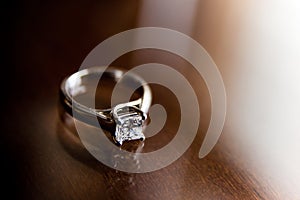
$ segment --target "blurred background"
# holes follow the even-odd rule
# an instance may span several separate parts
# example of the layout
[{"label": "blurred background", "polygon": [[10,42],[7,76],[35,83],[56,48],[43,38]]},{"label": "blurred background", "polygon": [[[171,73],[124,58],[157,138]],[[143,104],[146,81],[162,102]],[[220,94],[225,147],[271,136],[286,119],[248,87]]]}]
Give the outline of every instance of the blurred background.
[{"label": "blurred background", "polygon": [[[2,3],[3,38],[4,49],[2,67],[2,109],[1,154],[4,158],[1,163],[3,191],[12,197],[22,197],[26,199],[103,199],[137,199],[141,198],[156,199],[300,199],[300,103],[300,2],[295,0],[252,0],[247,1],[227,0],[181,0],[77,1],[53,1],[45,2],[30,0]],[[201,121],[197,139],[183,157],[165,169],[148,174],[130,175],[109,169],[82,156],[73,144],[68,148],[74,153],[70,156],[57,137],[63,130],[57,113],[58,91],[60,81],[67,75],[76,71],[87,54],[98,44],[112,35],[133,28],[147,26],[163,27],[176,30],[186,34],[198,41],[209,53],[219,68],[223,78],[227,94],[227,114],[223,133],[216,147],[206,158],[200,160],[197,156],[209,120],[210,108],[209,95],[202,79],[187,63],[171,54],[148,50],[122,56],[113,63],[128,69],[142,63],[157,62],[170,65],[189,78],[201,102]]]}]

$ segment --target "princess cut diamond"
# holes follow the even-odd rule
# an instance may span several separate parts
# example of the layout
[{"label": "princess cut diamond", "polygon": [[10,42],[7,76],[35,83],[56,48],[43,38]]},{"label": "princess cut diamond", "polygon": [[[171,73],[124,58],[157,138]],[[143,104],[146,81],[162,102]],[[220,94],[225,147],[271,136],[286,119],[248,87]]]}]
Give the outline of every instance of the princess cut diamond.
[{"label": "princess cut diamond", "polygon": [[126,112],[118,114],[118,117],[116,121],[115,140],[121,145],[122,145],[124,141],[139,140],[137,139],[143,140],[146,138],[142,132],[143,118],[139,113],[135,112],[130,112],[128,109],[128,112]]}]

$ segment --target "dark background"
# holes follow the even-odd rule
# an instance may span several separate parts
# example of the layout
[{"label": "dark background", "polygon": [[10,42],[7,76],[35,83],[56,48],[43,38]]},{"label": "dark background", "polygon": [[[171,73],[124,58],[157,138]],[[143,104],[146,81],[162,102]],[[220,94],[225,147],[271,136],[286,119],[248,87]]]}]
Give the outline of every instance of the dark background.
[{"label": "dark background", "polygon": [[[46,155],[40,151],[39,146],[48,143],[50,148],[48,133],[55,127],[51,127],[57,120],[57,108],[59,84],[65,76],[76,71],[84,58],[93,47],[106,38],[121,31],[134,27],[134,19],[137,9],[137,1],[124,2],[116,1],[83,1],[79,2],[55,1],[12,1],[1,3],[2,39],[2,76],[1,80],[2,90],[1,145],[1,155],[3,155],[1,165],[2,178],[1,191],[9,197],[18,197],[39,199],[38,191],[35,187],[35,180],[30,180],[35,173],[42,175],[33,168],[41,166],[35,160]],[[51,113],[47,113],[48,109],[53,109]],[[41,119],[47,117],[46,122]],[[50,190],[46,192],[53,193]]]}]

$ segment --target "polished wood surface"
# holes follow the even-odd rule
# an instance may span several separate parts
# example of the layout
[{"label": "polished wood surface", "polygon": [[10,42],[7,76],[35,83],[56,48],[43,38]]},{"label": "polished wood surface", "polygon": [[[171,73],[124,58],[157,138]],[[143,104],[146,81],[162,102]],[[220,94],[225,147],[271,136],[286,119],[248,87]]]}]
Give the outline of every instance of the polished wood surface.
[{"label": "polished wood surface", "polygon": [[[233,93],[228,92],[229,115],[220,139],[210,154],[199,160],[198,155],[210,118],[210,103],[208,91],[203,80],[187,62],[171,53],[153,50],[138,51],[120,57],[112,64],[128,69],[143,63],[156,62],[171,66],[180,72],[188,79],[195,90],[200,103],[201,119],[198,133],[191,147],[175,162],[160,170],[143,174],[133,174],[117,171],[102,164],[92,157],[81,143],[76,134],[71,134],[60,117],[59,108],[59,84],[64,77],[76,71],[87,54],[98,44],[110,36],[125,30],[139,26],[141,22],[137,19],[140,14],[140,1],[97,1],[64,3],[60,2],[43,3],[35,1],[14,3],[5,7],[8,17],[7,52],[3,69],[8,68],[2,75],[9,78],[2,83],[4,89],[1,113],[2,129],[1,133],[2,175],[3,194],[20,199],[300,199],[296,182],[286,177],[280,180],[286,187],[276,183],[279,176],[276,172],[264,173],[263,165],[254,165],[261,162],[261,157],[248,156],[245,151],[255,156],[255,151],[250,145],[242,147],[238,135],[242,135],[247,127],[236,127],[231,116],[230,108]],[[217,40],[208,37],[219,38],[217,25],[211,24],[206,31],[199,31],[205,24],[203,17],[210,9],[219,14],[212,18],[213,23],[223,17],[222,6],[217,7],[203,0],[199,6],[203,12],[199,11],[194,20],[198,22],[198,26],[192,26],[193,31],[191,35],[204,45],[216,61],[225,77],[225,85],[230,89],[230,75],[234,69],[224,67],[226,62],[215,48],[218,44]],[[176,132],[180,118],[179,105],[173,93],[158,85],[151,85],[154,95],[154,102],[164,105],[168,114],[167,124],[158,135],[146,141],[144,151],[150,151],[160,148],[173,138]],[[188,31],[180,21],[169,26],[183,32]],[[290,156],[299,157],[299,152],[290,150]],[[265,143],[272,143],[272,138],[265,139]],[[221,1],[211,1],[218,5],[222,5]],[[254,133],[255,141],[261,141]],[[209,34],[209,30],[213,30],[214,36]]]}]

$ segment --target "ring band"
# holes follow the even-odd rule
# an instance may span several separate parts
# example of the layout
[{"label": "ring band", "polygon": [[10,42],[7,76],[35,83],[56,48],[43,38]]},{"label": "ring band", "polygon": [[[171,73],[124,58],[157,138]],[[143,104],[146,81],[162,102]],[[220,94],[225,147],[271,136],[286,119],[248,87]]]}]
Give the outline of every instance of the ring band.
[{"label": "ring band", "polygon": [[141,86],[141,97],[136,100],[119,104],[111,108],[103,109],[92,108],[76,101],[74,97],[86,93],[86,87],[83,80],[95,77],[99,80],[101,76],[110,78],[116,82],[120,81],[125,76],[125,71],[113,68],[106,69],[106,67],[93,67],[91,68],[81,70],[67,77],[62,81],[60,89],[60,97],[66,111],[74,117],[80,120],[88,123],[92,125],[100,125],[98,124],[93,124],[92,120],[88,120],[97,117],[97,118],[101,124],[106,124],[113,125],[115,132],[114,130],[113,138],[117,144],[122,145],[122,142],[139,139],[144,140],[145,136],[142,132],[142,128],[147,117],[147,114],[151,105],[152,95],[150,88],[146,81],[136,74],[128,72],[125,77]]}]

